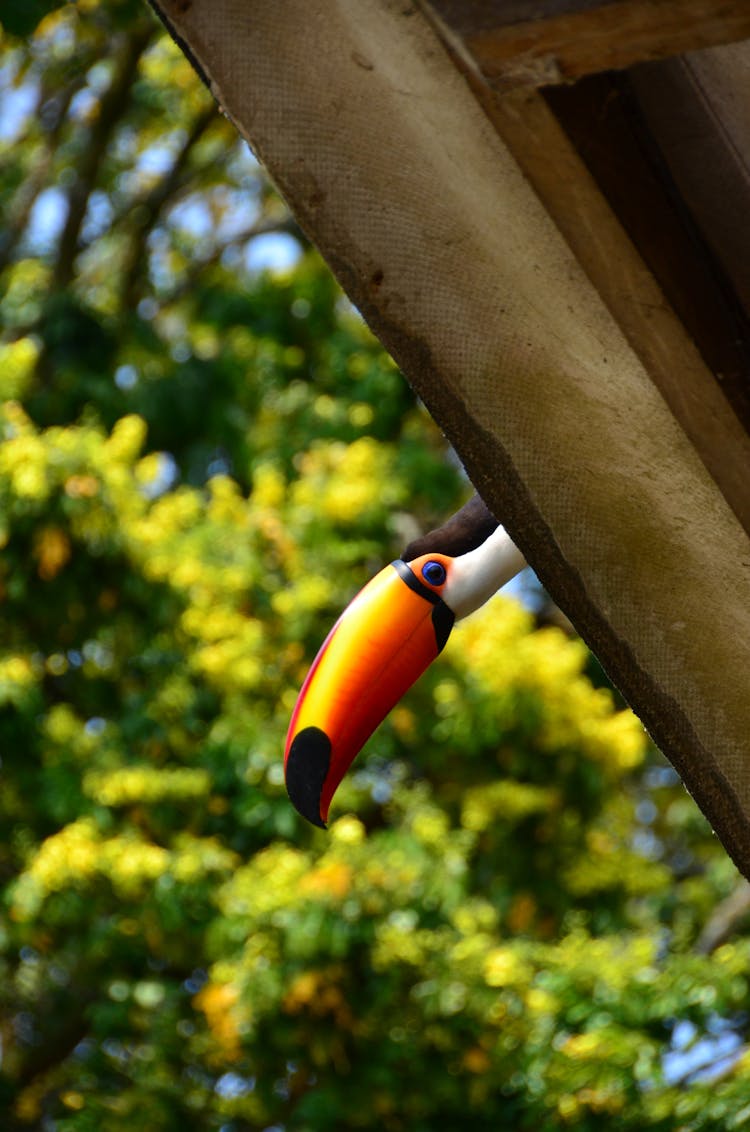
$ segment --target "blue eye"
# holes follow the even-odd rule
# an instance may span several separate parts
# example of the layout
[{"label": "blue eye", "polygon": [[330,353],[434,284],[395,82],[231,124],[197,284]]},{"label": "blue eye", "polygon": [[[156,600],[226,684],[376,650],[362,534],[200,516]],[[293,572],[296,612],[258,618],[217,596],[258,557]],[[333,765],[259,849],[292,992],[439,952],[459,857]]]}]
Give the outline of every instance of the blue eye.
[{"label": "blue eye", "polygon": [[446,571],[444,566],[438,561],[428,561],[422,568],[422,577],[431,585],[438,586],[443,584],[446,579]]}]

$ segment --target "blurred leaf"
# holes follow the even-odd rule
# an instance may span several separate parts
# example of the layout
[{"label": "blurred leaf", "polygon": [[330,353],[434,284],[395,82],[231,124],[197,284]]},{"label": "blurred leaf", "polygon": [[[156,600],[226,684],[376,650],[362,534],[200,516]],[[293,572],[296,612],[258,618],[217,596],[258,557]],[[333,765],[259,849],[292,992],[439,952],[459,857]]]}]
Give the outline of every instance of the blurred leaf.
[{"label": "blurred leaf", "polygon": [[67,0],[4,0],[0,17],[0,23],[7,33],[14,36],[23,37],[30,35],[45,16],[61,6]]}]

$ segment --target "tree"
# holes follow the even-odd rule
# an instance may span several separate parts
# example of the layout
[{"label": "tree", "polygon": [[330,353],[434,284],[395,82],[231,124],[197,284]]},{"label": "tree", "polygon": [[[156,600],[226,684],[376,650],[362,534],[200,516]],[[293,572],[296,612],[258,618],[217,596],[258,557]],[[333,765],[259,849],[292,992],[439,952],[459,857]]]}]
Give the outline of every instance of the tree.
[{"label": "tree", "polygon": [[[184,59],[140,4],[89,2],[52,11],[26,40],[5,38],[2,197],[0,529],[0,865],[3,885],[0,1099],[9,1129],[179,1129],[465,1128],[728,1128],[747,1120],[747,939],[733,916],[707,946],[716,902],[731,895],[738,878],[698,812],[580,644],[502,596],[455,633],[444,655],[377,734],[340,797],[328,835],[305,827],[286,801],[279,767],[286,723],[307,664],[344,601],[420,527],[448,512],[467,491],[434,426],[346,301]],[[257,269],[269,237],[288,266]],[[700,1078],[700,1056],[718,1076]]]}]

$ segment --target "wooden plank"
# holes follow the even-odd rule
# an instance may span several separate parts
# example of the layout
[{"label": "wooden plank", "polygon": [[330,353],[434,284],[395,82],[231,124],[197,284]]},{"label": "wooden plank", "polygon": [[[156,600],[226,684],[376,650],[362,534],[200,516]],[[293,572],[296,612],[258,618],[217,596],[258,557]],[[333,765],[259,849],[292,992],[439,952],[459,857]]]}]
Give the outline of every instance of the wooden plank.
[{"label": "wooden plank", "polygon": [[[744,511],[744,523],[750,534],[750,479],[747,474],[750,458],[746,451],[743,470],[738,452],[719,434],[711,440],[710,425],[701,407],[725,396],[746,431],[750,433],[750,397],[747,390],[750,371],[750,322],[723,263],[713,251],[675,184],[632,87],[630,75],[590,76],[573,86],[547,91],[547,100],[633,243],[695,343],[713,375],[714,390],[696,389],[694,419],[682,420],[687,388],[692,379],[672,364],[657,381],[707,465],[723,469],[719,482],[739,476],[740,497],[736,505]],[[739,214],[748,207],[746,185],[735,185],[733,198],[725,182],[711,203],[711,212],[735,208]],[[701,93],[683,88],[680,110],[683,120],[688,123],[695,104],[701,105]],[[718,148],[724,141],[717,121],[713,131]],[[713,442],[716,450],[711,457],[707,449]],[[735,237],[739,252],[742,236]]]},{"label": "wooden plank", "polygon": [[750,447],[748,402],[745,391],[750,355],[750,333],[745,315],[727,300],[732,287],[722,281],[720,264],[709,261],[705,247],[667,185],[661,183],[643,151],[644,141],[635,136],[636,119],[623,110],[623,89],[615,76],[593,76],[569,88],[551,88],[545,93],[526,87],[500,93],[490,88],[452,35],[445,39],[445,25],[439,26],[445,44],[502,140],[506,144],[648,372],[746,532],[750,535]]},{"label": "wooden plank", "polygon": [[[568,138],[538,92],[519,90],[495,102],[493,121],[601,295],[745,530],[750,534],[750,487],[746,470],[750,465],[750,439],[662,288],[665,284],[683,306],[683,312],[700,297],[678,292],[680,280],[686,282],[684,254],[672,266],[662,257],[647,265]],[[713,349],[730,348],[735,342],[714,333],[722,315],[715,295],[700,292],[706,303],[697,338],[711,361],[718,361]],[[679,246],[673,230],[677,219],[666,216],[667,202],[660,202],[667,248]],[[696,272],[689,277],[695,283],[710,285],[713,280]],[[681,250],[688,256],[693,249],[684,243]]]},{"label": "wooden plank", "polygon": [[451,439],[488,505],[506,526],[677,767],[738,864],[750,874],[750,780],[746,751],[750,720],[746,673],[750,667],[750,562],[745,534],[624,336],[419,11],[391,0],[289,0],[278,6],[259,0],[158,0],[179,39],[187,43],[228,114],[239,124],[348,290]]},{"label": "wooden plank", "polygon": [[451,32],[460,39],[488,81],[498,90],[564,83],[587,75],[750,38],[750,3],[746,0],[544,0],[533,2],[494,0],[466,3],[461,0],[430,0],[429,6]]},{"label": "wooden plank", "polygon": [[565,15],[578,13],[601,7],[607,3],[616,3],[620,0],[465,0],[439,0],[431,4],[455,30],[462,34],[490,31],[501,25],[505,26],[539,20],[548,20]]},{"label": "wooden plank", "polygon": [[[750,95],[750,40],[746,42],[634,68],[628,72],[628,80],[640,109],[680,196],[694,217],[727,274],[741,304],[750,317]],[[747,369],[748,428],[750,432],[750,365]]]}]

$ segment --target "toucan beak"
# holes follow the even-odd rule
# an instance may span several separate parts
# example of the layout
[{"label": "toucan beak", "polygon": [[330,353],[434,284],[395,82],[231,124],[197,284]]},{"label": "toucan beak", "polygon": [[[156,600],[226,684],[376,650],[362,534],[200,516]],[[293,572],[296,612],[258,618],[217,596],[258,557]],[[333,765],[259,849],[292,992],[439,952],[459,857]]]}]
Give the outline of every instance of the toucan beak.
[{"label": "toucan beak", "polygon": [[285,753],[285,779],[290,799],[301,815],[324,829],[332,797],[358,752],[378,725],[443,648],[453,624],[454,614],[439,594],[452,559],[435,554],[429,558],[429,570],[420,570],[423,559],[408,564],[398,559],[378,573],[348,605],[323,644],[303,684],[289,725]]}]

